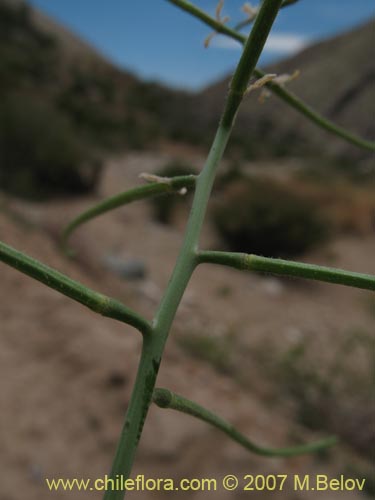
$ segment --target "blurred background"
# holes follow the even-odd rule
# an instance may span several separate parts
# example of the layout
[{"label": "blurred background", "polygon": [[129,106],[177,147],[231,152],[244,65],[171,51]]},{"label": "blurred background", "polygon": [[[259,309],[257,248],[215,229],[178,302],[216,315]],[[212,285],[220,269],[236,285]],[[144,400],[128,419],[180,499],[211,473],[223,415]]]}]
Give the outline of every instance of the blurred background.
[{"label": "blurred background", "polygon": [[[116,297],[151,319],[165,288],[179,250],[192,196],[161,197],[114,211],[80,229],[71,239],[77,258],[69,261],[58,248],[62,228],[76,215],[104,197],[139,184],[142,171],[167,176],[200,171],[215,131],[232,71],[241,53],[239,44],[217,35],[203,48],[211,30],[164,0],[135,2],[99,1],[0,0],[0,239],[96,289]],[[324,474],[367,479],[364,492],[320,492],[320,499],[357,499],[374,497],[375,294],[343,287],[253,274],[203,265],[194,275],[178,312],[157,382],[221,414],[257,443],[270,447],[298,444],[336,433],[342,442],[323,454],[289,459],[265,459],[250,455],[208,426],[182,414],[151,408],[133,472],[152,477],[221,477],[227,474]],[[77,492],[48,493],[43,478],[102,477],[109,470],[132,387],[140,349],[140,338],[130,328],[98,317],[64,297],[1,264],[0,339],[0,471],[0,500],[77,498]],[[345,268],[375,274],[375,156],[318,129],[275,97],[254,92],[245,99],[214,188],[202,237],[202,247],[255,253]],[[367,139],[375,138],[374,5],[372,1],[302,0],[280,12],[261,60],[262,68],[277,74],[301,73],[287,87],[329,119]],[[240,0],[226,1],[223,10],[231,26],[246,19]],[[186,498],[242,498],[247,492],[185,493]],[[279,499],[311,499],[314,492],[276,492]],[[198,6],[215,16],[216,0],[196,1]],[[133,498],[165,498],[172,493],[133,493]],[[100,493],[80,493],[80,498],[101,498]],[[274,498],[276,493],[258,492],[259,498]]]}]

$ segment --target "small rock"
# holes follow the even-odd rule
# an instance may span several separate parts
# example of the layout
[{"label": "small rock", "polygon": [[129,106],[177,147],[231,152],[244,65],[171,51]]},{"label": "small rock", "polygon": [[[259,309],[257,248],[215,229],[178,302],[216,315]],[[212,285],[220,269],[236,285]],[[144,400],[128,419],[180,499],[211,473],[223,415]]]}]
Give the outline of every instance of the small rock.
[{"label": "small rock", "polygon": [[284,288],[282,284],[278,279],[274,278],[267,278],[263,281],[262,286],[263,289],[268,295],[273,296],[278,296],[282,294]]},{"label": "small rock", "polygon": [[42,467],[40,464],[36,463],[32,463],[31,465],[30,463],[30,474],[32,481],[36,482],[37,483],[42,483],[43,481],[43,472]]},{"label": "small rock", "polygon": [[138,288],[138,293],[149,301],[154,304],[157,304],[160,300],[162,296],[162,291],[153,281],[147,280],[140,284]]},{"label": "small rock", "polygon": [[124,260],[118,256],[110,255],[106,255],[103,259],[103,263],[106,268],[114,273],[123,279],[132,280],[143,280],[146,276],[147,272],[145,264],[142,260],[136,259],[132,259]]},{"label": "small rock", "polygon": [[296,327],[292,326],[286,330],[286,339],[291,343],[295,343],[300,342],[303,338],[303,334],[301,330]]}]

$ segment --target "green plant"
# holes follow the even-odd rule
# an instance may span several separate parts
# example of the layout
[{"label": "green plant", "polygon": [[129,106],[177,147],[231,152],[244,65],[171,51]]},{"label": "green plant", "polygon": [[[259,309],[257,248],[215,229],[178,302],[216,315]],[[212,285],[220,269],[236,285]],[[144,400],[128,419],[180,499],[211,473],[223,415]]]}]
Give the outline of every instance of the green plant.
[{"label": "green plant", "polygon": [[55,77],[53,61],[59,58],[55,39],[36,28],[33,22],[30,6],[25,3],[1,2],[0,7],[0,91],[13,89],[21,84],[26,86],[35,81],[40,85]]},{"label": "green plant", "polygon": [[[371,434],[370,427],[355,425],[359,421],[364,421],[368,407],[367,402],[371,401],[375,376],[374,341],[368,332],[359,328],[355,328],[342,332],[338,341],[329,356],[324,359],[315,357],[310,353],[319,352],[319,342],[316,335],[305,337],[299,340],[294,344],[278,359],[271,355],[266,363],[265,371],[278,379],[280,384],[292,398],[296,405],[296,411],[299,419],[304,426],[315,429],[330,428],[334,427],[339,429],[340,438],[371,458],[372,451]],[[360,364],[356,363],[357,358],[362,360]]]},{"label": "green plant", "polygon": [[99,160],[77,135],[77,131],[73,128],[68,118],[48,103],[39,98],[15,93],[6,96],[0,104],[0,182],[3,189],[20,196],[39,198],[44,198],[55,195],[80,193],[90,191],[97,182],[101,167]]},{"label": "green plant", "polygon": [[[118,475],[129,476],[145,420],[152,400],[161,407],[169,407],[195,416],[217,427],[251,451],[262,455],[277,456],[287,456],[321,450],[335,443],[334,437],[315,444],[279,450],[263,449],[251,442],[223,420],[197,405],[164,389],[155,389],[156,380],[165,345],[177,310],[188,283],[197,265],[205,263],[214,263],[243,269],[297,276],[331,282],[375,291],[375,277],[346,271],[244,254],[199,250],[199,239],[218,164],[221,160],[231,133],[238,109],[247,89],[252,74],[262,77],[263,73],[255,67],[280,7],[291,2],[279,0],[264,0],[255,20],[251,33],[247,39],[224,25],[219,21],[215,21],[191,4],[183,0],[169,0],[173,3],[190,12],[210,25],[216,30],[230,35],[244,43],[244,49],[233,77],[222,116],[204,168],[197,177],[178,177],[174,179],[155,178],[151,184],[137,188],[107,200],[83,214],[71,224],[65,234],[65,238],[80,224],[117,206],[145,197],[194,185],[195,193],[183,244],[167,288],[152,323],[117,301],[89,289],[52,269],[0,242],[0,257],[2,261],[83,304],[100,314],[132,325],[143,334],[143,347],[137,375],[111,473],[112,479]],[[277,95],[324,128],[359,146],[374,150],[374,144],[355,137],[331,124],[313,112],[277,83],[267,83],[268,87]],[[120,500],[125,496],[125,491],[106,491],[105,500]]]},{"label": "green plant", "polygon": [[179,335],[177,341],[181,348],[192,356],[207,362],[211,364],[218,372],[230,374],[233,370],[234,362],[232,358],[233,350],[231,350],[232,342],[231,336],[227,334],[226,336],[217,338],[200,332],[196,333]]},{"label": "green plant", "polygon": [[302,253],[311,247],[324,240],[328,235],[328,225],[319,213],[317,205],[282,184],[266,179],[239,177],[238,181],[231,181],[221,195],[213,215],[215,226],[230,250],[235,251],[243,250],[256,252],[268,256],[292,256]]}]

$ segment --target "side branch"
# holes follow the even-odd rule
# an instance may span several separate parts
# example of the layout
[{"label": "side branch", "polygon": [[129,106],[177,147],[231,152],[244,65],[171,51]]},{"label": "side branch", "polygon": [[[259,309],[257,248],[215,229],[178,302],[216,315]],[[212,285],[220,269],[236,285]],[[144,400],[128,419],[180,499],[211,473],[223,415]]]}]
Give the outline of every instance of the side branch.
[{"label": "side branch", "polygon": [[67,251],[67,242],[73,231],[83,224],[105,213],[135,201],[148,198],[165,193],[172,193],[184,188],[192,188],[195,184],[196,176],[192,175],[187,175],[168,179],[164,182],[155,182],[134,188],[127,191],[107,198],[82,213],[73,220],[64,230],[62,238],[62,246]]},{"label": "side branch", "polygon": [[250,254],[240,253],[208,251],[201,251],[198,255],[198,263],[210,263],[228,266],[243,270],[255,271],[277,275],[282,275],[302,278],[326,282],[358,288],[368,290],[375,291],[375,276],[348,271],[340,269],[279,259],[269,258]]},{"label": "side branch", "polygon": [[274,449],[265,448],[255,444],[237,430],[229,423],[215,414],[197,404],[174,393],[166,389],[156,388],[153,394],[153,402],[158,406],[162,408],[170,408],[195,417],[215,427],[227,435],[233,440],[251,452],[259,455],[271,457],[287,457],[317,452],[332,446],[338,442],[334,436],[321,441],[309,444],[293,447]]},{"label": "side branch", "polygon": [[144,334],[151,334],[151,327],[145,319],[130,309],[124,306],[121,302],[94,291],[80,283],[26,255],[5,244],[0,241],[0,260],[12,267],[25,274],[68,297],[82,304],[97,313],[102,315],[128,324],[134,327]]},{"label": "side branch", "polygon": [[[287,90],[282,86],[276,83],[269,82],[265,85],[268,89],[308,119],[321,128],[360,148],[371,151],[375,151],[375,142],[364,139],[338,126],[314,110],[291,92]],[[243,45],[246,43],[247,37],[235,30],[219,22],[187,0],[166,0],[200,20],[218,33],[225,35],[237,41]],[[255,68],[254,75],[260,78],[266,75],[261,69]],[[296,2],[291,1],[289,2],[283,2],[282,7]]]},{"label": "side branch", "polygon": [[[321,128],[331,133],[356,146],[369,151],[375,151],[375,142],[364,139],[337,125],[318,113],[293,93],[286,90],[283,86],[270,81],[265,86],[271,91],[285,102],[298,111],[311,121]],[[266,75],[261,69],[256,68],[254,72],[255,75],[260,78]]]}]

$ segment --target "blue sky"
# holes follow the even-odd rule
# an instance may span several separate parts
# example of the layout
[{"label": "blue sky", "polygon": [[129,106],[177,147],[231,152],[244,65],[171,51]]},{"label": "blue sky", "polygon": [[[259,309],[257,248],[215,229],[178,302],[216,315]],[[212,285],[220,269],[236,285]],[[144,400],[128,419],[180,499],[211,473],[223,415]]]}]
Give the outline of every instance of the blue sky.
[{"label": "blue sky", "polygon": [[[239,56],[239,49],[224,38],[215,37],[209,49],[203,48],[203,41],[211,30],[200,22],[163,0],[27,0],[32,4],[62,23],[98,49],[102,53],[119,66],[133,72],[144,79],[155,80],[177,87],[191,89],[198,89],[227,74],[234,66]],[[262,59],[263,64],[291,55],[306,45],[349,29],[368,20],[375,15],[375,0],[299,0],[298,3],[282,10],[274,26],[269,43]],[[226,0],[223,13],[230,16],[232,24],[244,19],[241,9],[245,0]],[[213,14],[218,0],[191,0],[199,7]],[[258,0],[247,3],[257,4]]]}]

